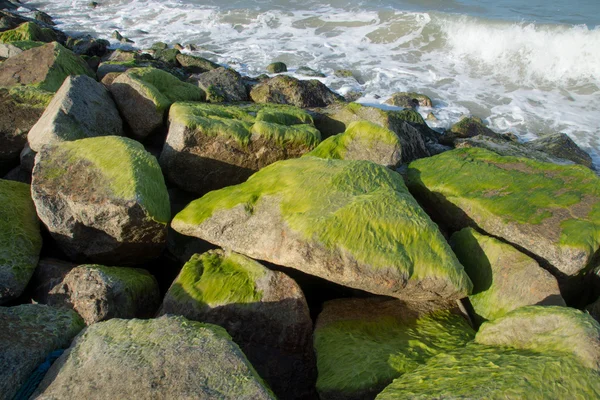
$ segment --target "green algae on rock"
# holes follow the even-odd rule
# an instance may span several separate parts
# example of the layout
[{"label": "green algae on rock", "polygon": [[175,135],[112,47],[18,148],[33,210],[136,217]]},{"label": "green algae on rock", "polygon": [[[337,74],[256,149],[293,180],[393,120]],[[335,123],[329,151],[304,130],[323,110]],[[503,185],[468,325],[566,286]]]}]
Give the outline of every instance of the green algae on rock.
[{"label": "green algae on rock", "polygon": [[0,32],[0,43],[25,42],[23,41],[32,42],[52,42],[57,40],[56,34],[52,29],[46,28],[42,28],[34,22],[25,22],[16,28],[2,32]]},{"label": "green algae on rock", "polygon": [[529,148],[543,152],[551,156],[572,161],[590,168],[592,167],[592,157],[584,151],[567,135],[563,133],[557,133],[555,134],[545,135],[524,144]]},{"label": "green algae on rock", "polygon": [[275,399],[240,349],[222,327],[190,321],[182,317],[164,316],[156,319],[144,320],[130,320],[114,319],[89,326],[74,342],[70,348],[55,362],[32,397],[37,399],[72,398],[92,398],[101,393],[108,398],[211,398],[249,400]]},{"label": "green algae on rock", "polygon": [[483,149],[471,148],[453,150],[430,158],[418,160],[410,164],[406,182],[412,193],[419,198],[447,224],[456,230],[468,226],[477,226],[487,233],[522,247],[548,262],[564,275],[575,275],[589,267],[591,260],[600,247],[600,179],[586,167],[575,165],[563,166],[515,157],[504,157]]},{"label": "green algae on rock", "polygon": [[172,228],[183,234],[197,237],[255,258],[294,268],[346,286],[405,299],[422,300],[445,298],[458,299],[470,293],[472,284],[437,227],[419,206],[406,188],[400,175],[382,166],[366,161],[350,161],[305,157],[298,159],[280,161],[262,169],[242,184],[211,192],[190,204],[173,219]]},{"label": "green algae on rock", "polygon": [[451,236],[451,243],[453,250],[473,283],[473,293],[469,296],[469,300],[479,320],[494,320],[510,311],[523,306],[537,304],[566,306],[561,296],[557,281],[550,273],[542,269],[536,261],[511,246],[496,239],[479,233],[471,228],[465,228]]},{"label": "green algae on rock", "polygon": [[432,107],[432,101],[428,96],[421,94],[413,92],[398,92],[393,94],[391,98],[386,101],[386,103],[395,106],[414,109],[419,106],[426,107]]},{"label": "green algae on rock", "polygon": [[16,298],[22,293],[32,276],[37,264],[42,245],[42,240],[38,220],[33,202],[31,198],[30,186],[22,183],[0,179],[0,304]]},{"label": "green algae on rock", "polygon": [[275,77],[262,81],[253,87],[249,95],[253,101],[259,103],[266,103],[287,104],[302,108],[313,107],[322,107],[336,102],[342,100],[341,96],[333,92],[318,80],[299,80],[290,76],[284,75],[277,75]]},{"label": "green algae on rock", "polygon": [[287,67],[285,63],[281,62],[276,62],[269,64],[266,68],[267,72],[274,74],[277,73],[287,72]]},{"label": "green algae on rock", "polygon": [[474,338],[475,333],[458,310],[455,303],[433,302],[411,303],[383,298],[369,298],[367,299],[340,299],[327,302],[317,320],[314,336],[314,345],[317,356],[318,375],[317,388],[321,399],[361,399],[372,398],[395,379],[405,373],[412,371],[438,353],[446,352],[465,345]]}]

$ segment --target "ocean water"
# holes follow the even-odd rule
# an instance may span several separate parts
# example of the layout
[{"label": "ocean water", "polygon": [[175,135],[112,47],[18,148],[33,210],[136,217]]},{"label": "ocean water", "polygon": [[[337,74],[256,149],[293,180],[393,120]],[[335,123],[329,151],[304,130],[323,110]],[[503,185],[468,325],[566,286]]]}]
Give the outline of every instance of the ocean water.
[{"label": "ocean water", "polygon": [[[285,61],[291,74],[300,66],[307,66],[327,74],[321,81],[342,94],[357,90],[363,94],[357,102],[385,107],[384,102],[396,91],[415,91],[429,95],[433,101],[433,109],[419,109],[423,116],[432,111],[438,120],[429,124],[434,128],[448,128],[463,115],[479,116],[495,131],[514,133],[525,142],[545,133],[565,132],[592,155],[596,166],[600,167],[600,1],[596,0],[387,0],[342,1],[338,0],[234,0],[230,1],[178,0],[97,0],[101,5],[94,9],[88,6],[89,0],[41,0],[24,3],[40,8],[53,16],[59,28],[70,33],[89,33],[108,40],[115,29],[134,41],[136,47],[145,48],[157,41],[197,45],[196,53],[249,75],[264,73],[266,65],[274,61]],[[356,78],[336,78],[333,73],[337,69],[350,69]],[[113,48],[122,46],[112,39]]]}]

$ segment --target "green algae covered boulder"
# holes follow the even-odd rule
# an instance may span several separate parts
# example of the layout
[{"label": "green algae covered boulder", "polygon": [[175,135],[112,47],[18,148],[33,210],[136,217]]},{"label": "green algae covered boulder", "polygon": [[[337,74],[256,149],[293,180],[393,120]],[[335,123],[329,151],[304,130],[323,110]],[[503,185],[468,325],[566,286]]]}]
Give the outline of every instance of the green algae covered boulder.
[{"label": "green algae covered boulder", "polygon": [[0,367],[0,399],[5,400],[11,400],[26,381],[51,352],[68,347],[73,339],[85,326],[83,320],[74,311],[58,309],[44,305],[34,304],[26,304],[13,307],[0,307]]},{"label": "green algae covered boulder", "polygon": [[206,97],[205,92],[198,87],[181,81],[170,73],[150,67],[133,68],[117,77],[112,83],[109,88],[121,113],[131,129],[134,137],[142,139],[164,127],[164,118],[171,104],[178,101],[204,101]]},{"label": "green algae covered boulder", "polygon": [[32,191],[38,214],[62,250],[72,259],[112,265],[139,264],[158,255],[166,243],[167,224],[170,218],[170,208],[166,186],[157,160],[139,143],[131,139],[114,136],[106,136],[46,145],[37,156],[33,172]]},{"label": "green algae covered boulder", "polygon": [[545,135],[525,144],[528,147],[535,150],[543,152],[551,156],[572,161],[590,168],[592,167],[592,157],[579,147],[569,136],[564,133],[554,133],[556,134]]},{"label": "green algae covered boulder", "polygon": [[314,128],[312,117],[306,112],[293,106],[267,105],[222,106],[194,102],[174,103],[169,113],[169,130],[166,142],[160,157],[160,162],[167,178],[182,189],[201,194],[245,181],[251,174],[276,161],[300,156],[313,149],[320,141],[320,132]]},{"label": "green algae covered boulder", "polygon": [[316,157],[349,160],[365,160],[374,162],[392,168],[396,166],[400,163],[402,150],[400,139],[395,133],[381,126],[371,122],[365,121],[357,121],[350,124],[345,132],[328,138],[313,150],[305,155]]},{"label": "green algae covered boulder", "polygon": [[4,180],[0,179],[0,304],[16,298],[22,293],[29,281],[36,267],[42,243],[38,220],[33,202],[31,198],[30,186],[22,183]]},{"label": "green algae covered boulder", "polygon": [[505,157],[484,149],[471,148],[454,150],[432,157],[410,163],[406,182],[412,193],[420,199],[444,223],[456,229],[474,225],[489,234],[503,239],[525,249],[550,263],[561,274],[573,276],[589,267],[594,255],[600,247],[600,180],[590,169],[577,165],[563,166],[540,162],[525,158]]},{"label": "green algae covered boulder", "polygon": [[114,319],[89,326],[74,342],[70,347],[53,365],[32,397],[38,399],[79,398],[94,398],[100,396],[106,398],[141,398],[208,399],[213,398],[237,400],[250,400],[275,399],[240,349],[222,327],[190,321],[182,317],[164,316],[156,319],[146,320],[130,320]]},{"label": "green algae covered boulder", "polygon": [[225,328],[239,346],[260,375],[280,399],[301,399],[313,397],[316,374],[315,360],[312,347],[312,323],[304,295],[296,282],[282,272],[271,271],[257,262],[242,255],[230,251],[212,250],[201,255],[196,253],[185,265],[165,296],[160,314],[170,314],[181,315],[191,320],[216,324]]},{"label": "green algae covered boulder", "polygon": [[470,293],[472,284],[437,227],[419,206],[406,188],[400,175],[382,166],[366,161],[351,161],[303,157],[299,159],[280,161],[262,169],[242,184],[211,192],[190,204],[173,219],[172,227],[180,233],[201,238],[215,244],[249,256],[300,270],[343,285],[379,294],[393,296],[404,299],[423,300],[444,298],[459,299]]},{"label": "green algae covered boulder", "polygon": [[469,296],[469,300],[479,320],[493,320],[521,306],[540,304],[565,306],[565,302],[561,296],[556,279],[548,272],[541,268],[537,262],[508,244],[492,237],[481,234],[471,228],[465,228],[451,236],[451,244],[454,251],[473,283],[473,293]]},{"label": "green algae covered boulder", "polygon": [[421,94],[413,92],[398,92],[393,94],[391,98],[386,101],[386,103],[395,106],[414,109],[420,106],[425,107],[432,107],[432,101],[428,96]]},{"label": "green algae covered boulder", "polygon": [[317,389],[322,400],[362,399],[373,398],[396,378],[415,369],[437,354],[465,346],[474,337],[475,333],[457,308],[456,303],[434,302],[411,303],[385,298],[368,298],[366,299],[340,299],[326,302],[317,320],[314,336],[314,345],[317,356],[318,374]]},{"label": "green algae covered boulder", "polygon": [[253,101],[259,103],[266,103],[287,104],[302,108],[313,107],[323,107],[336,102],[342,100],[341,96],[333,92],[318,80],[301,80],[285,75],[279,75],[261,82],[253,87],[249,95]]},{"label": "green algae covered boulder", "polygon": [[486,126],[480,118],[474,117],[463,117],[460,121],[454,124],[445,135],[442,136],[442,142],[445,144],[452,144],[457,139],[462,139],[477,136],[485,136],[500,139],[508,139],[508,136],[501,135],[493,131]]},{"label": "green algae covered boulder", "polygon": [[281,62],[276,62],[269,64],[266,68],[267,72],[274,74],[277,73],[287,72],[287,67],[285,63]]},{"label": "green algae covered boulder", "polygon": [[57,40],[56,34],[52,29],[46,28],[42,28],[34,22],[25,22],[16,28],[9,30],[0,33],[0,43],[7,43],[28,41],[31,42],[52,42]]}]

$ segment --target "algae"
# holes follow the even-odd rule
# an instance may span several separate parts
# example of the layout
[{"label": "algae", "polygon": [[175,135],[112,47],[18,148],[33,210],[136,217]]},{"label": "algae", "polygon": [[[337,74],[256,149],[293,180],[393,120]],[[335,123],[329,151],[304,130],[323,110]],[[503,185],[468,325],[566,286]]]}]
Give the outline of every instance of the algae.
[{"label": "algae", "polygon": [[90,70],[85,61],[75,54],[58,43],[54,43],[54,63],[51,65],[45,78],[42,82],[35,84],[39,89],[51,92],[56,92],[60,87],[66,78],[70,75],[87,75],[95,79],[94,73]]},{"label": "algae", "polygon": [[0,32],[0,43],[25,42],[52,42],[57,40],[55,32],[51,29],[47,28],[43,28],[32,22],[25,22],[16,28],[2,32]]},{"label": "algae", "polygon": [[27,85],[23,86],[14,86],[8,89],[8,92],[12,101],[16,104],[26,105],[28,107],[41,108],[45,109],[53,98],[54,93],[46,91],[32,85]]}]

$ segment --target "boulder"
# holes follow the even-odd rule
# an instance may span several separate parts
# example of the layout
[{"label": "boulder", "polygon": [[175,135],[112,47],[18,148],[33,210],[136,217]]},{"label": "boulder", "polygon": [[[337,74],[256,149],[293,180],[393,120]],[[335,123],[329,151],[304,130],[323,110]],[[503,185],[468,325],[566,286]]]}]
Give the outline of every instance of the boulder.
[{"label": "boulder", "polygon": [[392,95],[390,99],[386,100],[385,104],[389,104],[394,106],[413,109],[419,107],[432,107],[432,101],[428,96],[421,94],[413,92],[397,92]]},{"label": "boulder", "polygon": [[323,107],[338,101],[342,101],[342,97],[333,92],[318,80],[301,80],[285,75],[279,75],[256,84],[250,92],[250,96],[253,101],[259,103],[272,103],[293,105],[301,108],[314,107]]},{"label": "boulder", "polygon": [[192,73],[202,73],[216,69],[221,66],[211,61],[201,57],[185,54],[179,53],[176,57],[177,62],[188,71]]},{"label": "boulder", "polygon": [[57,309],[45,305],[28,304],[12,307],[0,307],[0,366],[0,399],[5,400],[13,399],[21,387],[40,364],[54,351],[68,347],[73,339],[85,325],[82,319],[74,311]]},{"label": "boulder", "polygon": [[357,160],[366,160],[392,168],[398,166],[401,161],[402,148],[400,138],[392,131],[374,123],[366,121],[357,121],[351,123],[348,127],[345,132],[328,138],[321,143],[313,150],[305,155],[330,159]]},{"label": "boulder", "polygon": [[39,21],[47,25],[54,26],[56,25],[52,19],[52,17],[46,13],[38,10],[34,11],[34,17],[36,21]]},{"label": "boulder", "polygon": [[406,182],[412,193],[420,199],[438,220],[455,230],[468,226],[477,227],[488,234],[501,238],[528,251],[551,265],[554,273],[564,277],[576,275],[590,267],[594,255],[600,247],[600,237],[596,234],[600,221],[600,180],[593,172],[585,167],[576,165],[563,166],[515,157],[504,157],[484,149],[469,148],[454,150],[432,157],[415,161],[409,166]]},{"label": "boulder", "polygon": [[130,127],[135,138],[143,139],[151,134],[164,128],[164,119],[171,104],[177,101],[204,101],[205,93],[198,87],[181,81],[174,76],[164,71],[148,67],[146,68],[133,68],[122,74],[115,79],[109,88],[123,117]]},{"label": "boulder", "polygon": [[110,42],[106,40],[102,39],[97,39],[89,35],[84,36],[75,38],[70,37],[65,44],[67,48],[71,49],[74,53],[79,55],[94,56],[102,57],[106,55],[109,51]]},{"label": "boulder", "polygon": [[315,360],[312,348],[312,323],[304,295],[297,283],[282,272],[272,272],[257,262],[242,255],[228,251],[212,250],[201,255],[196,254],[186,263],[166,295],[160,313],[181,315],[191,320],[215,324],[224,327],[246,355],[259,374],[272,389],[279,399],[304,399],[314,397],[314,387],[316,376]]},{"label": "boulder", "polygon": [[49,43],[57,40],[56,34],[52,29],[46,28],[42,28],[34,22],[26,22],[13,29],[2,32],[0,32],[0,43],[5,43],[26,41],[43,42]]},{"label": "boulder", "polygon": [[167,225],[170,218],[168,195],[158,163],[139,143],[127,138],[112,136],[103,136],[45,146],[37,156],[33,172],[32,191],[38,214],[59,246],[71,259],[117,265],[142,263],[159,255],[166,242]]},{"label": "boulder", "polygon": [[476,136],[485,136],[497,139],[511,140],[509,136],[499,134],[490,129],[484,124],[480,118],[474,117],[463,117],[460,121],[454,124],[445,134],[440,137],[440,143],[447,145],[452,145],[456,139],[470,138]]},{"label": "boulder", "polygon": [[56,292],[60,289],[65,277],[73,268],[77,267],[77,264],[61,260],[50,258],[41,258],[31,279],[30,283],[32,299],[35,303],[48,304],[51,298],[56,296]]},{"label": "boulder", "polygon": [[322,400],[365,399],[372,399],[396,378],[416,368],[438,353],[445,352],[464,346],[473,339],[475,333],[458,309],[456,303],[432,302],[411,303],[387,298],[351,298],[333,300],[326,302],[317,320],[314,336],[314,344],[317,357],[318,372],[317,389]]},{"label": "boulder", "polygon": [[206,92],[207,100],[212,103],[246,101],[248,101],[248,94],[241,75],[233,69],[220,67],[191,78],[193,82],[197,82],[198,86]]},{"label": "boulder", "polygon": [[492,237],[481,234],[471,228],[466,228],[453,234],[451,238],[451,244],[454,251],[473,283],[473,293],[469,296],[469,300],[479,321],[496,319],[517,308],[528,305],[566,305],[560,293],[557,281],[550,273],[541,268],[537,262],[508,244],[502,242]]},{"label": "boulder", "polygon": [[317,77],[324,78],[327,76],[326,75],[313,69],[306,66],[302,66],[295,71],[296,74],[311,77]]},{"label": "boulder", "polygon": [[190,321],[182,317],[164,316],[158,319],[144,320],[130,320],[114,319],[89,326],[76,339],[72,345],[53,365],[32,397],[39,400],[65,398],[103,398],[208,399],[213,398],[243,400],[275,399],[237,345],[231,339],[225,330],[217,326]]},{"label": "boulder", "polygon": [[223,106],[189,102],[173,104],[169,114],[169,132],[160,159],[166,177],[173,183],[185,190],[202,194],[209,191],[245,181],[251,174],[278,160],[298,157],[314,148],[320,142],[320,132],[314,128],[311,116],[304,111],[290,106]]},{"label": "boulder", "polygon": [[22,183],[0,179],[0,305],[21,295],[33,274],[37,264],[42,245],[42,239],[40,234],[39,223],[31,197],[30,186]]},{"label": "boulder", "polygon": [[303,157],[299,159],[280,161],[262,169],[244,183],[212,192],[193,202],[172,220],[172,228],[185,235],[198,237],[217,245],[252,257],[299,270],[342,285],[379,294],[417,301],[437,299],[459,299],[471,292],[471,282],[438,229],[408,192],[400,175],[382,166],[366,161],[351,161]]},{"label": "boulder", "polygon": [[287,67],[285,63],[281,62],[276,62],[269,64],[266,68],[267,72],[273,74],[285,72],[287,72]]},{"label": "boulder", "polygon": [[172,66],[176,66],[178,62],[177,61],[177,57],[180,53],[180,51],[176,49],[159,49],[154,51],[153,58],[160,61],[164,62]]},{"label": "boulder", "polygon": [[528,147],[548,154],[557,158],[569,160],[575,163],[583,165],[589,168],[592,168],[592,159],[590,155],[584,151],[567,135],[563,133],[557,133],[555,134],[545,135],[539,138],[525,144]]},{"label": "boulder", "polygon": [[0,31],[4,31],[16,28],[21,24],[28,21],[28,19],[22,16],[9,11],[0,9]]},{"label": "boulder", "polygon": [[102,84],[86,75],[68,77],[53,98],[41,117],[28,133],[28,140],[30,147],[33,151],[38,152],[46,145],[64,141],[72,141],[85,138],[100,136],[119,135],[123,134],[122,122],[117,109],[108,92]]},{"label": "boulder", "polygon": [[0,43],[0,57],[5,58],[10,58],[22,53],[24,51],[37,47],[44,45],[44,42],[24,41],[14,41],[16,42],[4,43]]}]

